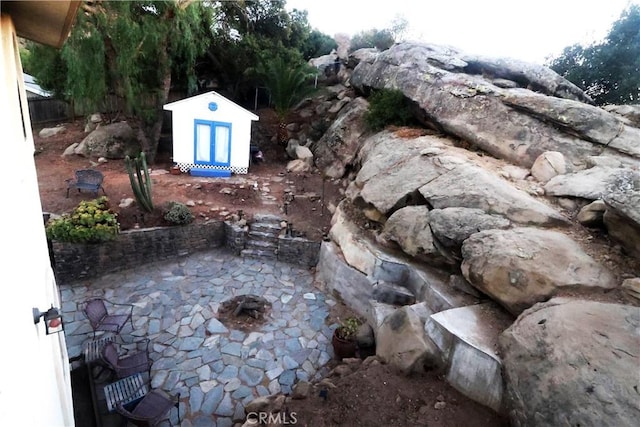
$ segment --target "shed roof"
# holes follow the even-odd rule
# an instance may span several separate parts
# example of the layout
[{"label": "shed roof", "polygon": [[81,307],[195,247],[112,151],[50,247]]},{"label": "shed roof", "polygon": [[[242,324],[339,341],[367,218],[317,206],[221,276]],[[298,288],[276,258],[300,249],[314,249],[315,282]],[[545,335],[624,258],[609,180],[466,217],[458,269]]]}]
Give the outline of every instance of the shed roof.
[{"label": "shed roof", "polygon": [[44,44],[59,48],[63,45],[70,32],[76,17],[77,11],[82,1],[77,0],[71,0],[53,1],[2,1],[2,12],[10,15],[15,26],[18,36]]},{"label": "shed roof", "polygon": [[173,111],[189,104],[196,103],[200,103],[208,99],[215,100],[218,102],[222,102],[236,109],[240,112],[248,116],[249,119],[253,121],[258,121],[259,117],[255,114],[216,92],[212,91],[206,93],[194,96],[177,101],[166,104],[162,107],[166,110]]},{"label": "shed roof", "polygon": [[29,75],[30,74],[23,73],[23,78],[25,85],[25,90],[28,92],[34,93],[40,96],[45,97],[50,97],[52,96],[51,92],[47,91],[38,85],[35,80],[33,76]]}]

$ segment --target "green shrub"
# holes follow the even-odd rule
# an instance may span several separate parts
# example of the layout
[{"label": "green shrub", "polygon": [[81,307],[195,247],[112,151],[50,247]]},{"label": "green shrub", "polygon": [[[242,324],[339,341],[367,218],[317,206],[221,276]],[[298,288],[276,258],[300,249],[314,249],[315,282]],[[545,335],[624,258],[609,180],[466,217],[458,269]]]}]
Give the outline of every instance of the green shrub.
[{"label": "green shrub", "polygon": [[373,92],[369,99],[369,108],[364,117],[365,122],[370,129],[374,131],[378,131],[383,129],[389,125],[394,125],[401,126],[410,124],[413,117],[409,104],[403,93],[399,90],[383,89]]},{"label": "green shrub", "polygon": [[107,197],[103,196],[94,200],[80,202],[79,204],[71,214],[66,214],[56,219],[49,221],[46,227],[46,234],[49,239],[65,242],[82,243],[96,243],[108,241],[114,239],[119,231],[119,224],[117,221],[117,214],[110,210]]},{"label": "green shrub", "polygon": [[169,222],[173,224],[180,225],[185,225],[190,223],[194,220],[194,216],[188,206],[182,203],[178,202],[171,202],[168,209],[164,215],[164,219]]}]

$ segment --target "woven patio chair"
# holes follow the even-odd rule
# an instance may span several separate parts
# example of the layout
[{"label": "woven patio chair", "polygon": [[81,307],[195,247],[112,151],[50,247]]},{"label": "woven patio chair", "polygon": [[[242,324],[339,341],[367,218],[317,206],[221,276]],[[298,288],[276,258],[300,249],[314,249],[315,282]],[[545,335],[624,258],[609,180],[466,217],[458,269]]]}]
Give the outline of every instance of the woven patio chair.
[{"label": "woven patio chair", "polygon": [[[129,304],[124,304],[114,303],[102,298],[95,298],[85,302],[83,308],[83,312],[88,319],[93,330],[94,340],[97,331],[112,332],[119,335],[127,322],[130,322],[133,330],[132,314],[133,310],[133,305]],[[107,305],[115,310],[121,307],[124,314],[114,314],[108,310]]]},{"label": "woven patio chair", "polygon": [[169,418],[169,423],[172,425],[170,417],[170,410],[174,405],[178,411],[178,426],[180,423],[179,403],[180,395],[172,396],[160,389],[153,389],[142,398],[137,404],[127,405],[120,403],[116,403],[116,411],[127,420],[137,426],[144,427],[149,427],[158,425],[163,420]]},{"label": "woven patio chair", "polygon": [[102,360],[105,366],[113,371],[118,379],[139,373],[147,372],[150,379],[150,370],[153,362],[149,357],[149,340],[146,339],[136,344],[137,350],[126,353],[121,352],[121,346],[113,342],[109,342],[104,345],[101,355]]}]

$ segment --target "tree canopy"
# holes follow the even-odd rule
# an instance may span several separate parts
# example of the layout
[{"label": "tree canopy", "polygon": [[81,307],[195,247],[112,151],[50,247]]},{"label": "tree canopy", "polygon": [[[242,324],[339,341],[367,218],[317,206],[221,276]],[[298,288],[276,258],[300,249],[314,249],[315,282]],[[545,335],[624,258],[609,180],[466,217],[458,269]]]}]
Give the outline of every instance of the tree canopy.
[{"label": "tree canopy", "polygon": [[179,76],[186,84],[188,90],[193,91],[197,88],[194,66],[198,57],[203,54],[210,40],[208,32],[212,24],[212,13],[203,3],[190,0],[174,0],[122,2],[96,0],[85,2],[78,12],[77,20],[69,38],[59,53],[41,45],[32,45],[26,61],[26,67],[43,87],[77,103],[81,102],[90,108],[99,108],[107,96],[115,96],[126,113],[138,119],[139,123],[141,144],[152,160],[155,154],[162,124],[162,109],[167,100],[173,76]]},{"label": "tree canopy", "polygon": [[189,94],[214,88],[241,103],[253,100],[256,85],[266,86],[267,75],[246,73],[251,68],[273,69],[275,57],[291,70],[303,71],[306,59],[329,53],[337,45],[330,37],[310,27],[306,11],[294,10],[288,13],[285,0],[244,0],[224,1],[166,0],[118,1],[88,0],[83,3],[69,38],[60,51],[36,44],[30,44],[23,58],[25,69],[45,88],[64,98],[92,109],[99,109],[107,97],[116,98],[126,114],[133,117],[139,124],[141,144],[150,161],[154,159],[162,124],[163,106],[167,101],[170,88],[177,88]]},{"label": "tree canopy", "polygon": [[388,28],[380,30],[376,28],[362,31],[356,34],[351,38],[350,47],[350,51],[354,51],[363,48],[376,48],[381,51],[390,48],[393,44],[401,39],[408,26],[408,22],[405,18],[397,16],[393,20]]},{"label": "tree canopy", "polygon": [[599,105],[612,103],[619,104],[640,103],[640,5],[632,5],[624,11],[619,19],[613,23],[608,35],[602,42],[586,46],[576,44],[565,48],[561,55],[551,60],[548,65],[555,71],[583,89]]},{"label": "tree canopy", "polygon": [[253,99],[256,85],[262,83],[255,79],[256,75],[245,71],[259,67],[274,58],[280,58],[295,69],[310,58],[329,53],[337,45],[332,38],[316,30],[312,30],[307,18],[307,12],[294,9],[290,14],[285,8],[286,4],[285,0],[246,0],[244,1],[220,1],[211,3],[215,6],[216,18],[212,41],[199,68],[203,81],[215,82],[220,91],[242,103]]}]

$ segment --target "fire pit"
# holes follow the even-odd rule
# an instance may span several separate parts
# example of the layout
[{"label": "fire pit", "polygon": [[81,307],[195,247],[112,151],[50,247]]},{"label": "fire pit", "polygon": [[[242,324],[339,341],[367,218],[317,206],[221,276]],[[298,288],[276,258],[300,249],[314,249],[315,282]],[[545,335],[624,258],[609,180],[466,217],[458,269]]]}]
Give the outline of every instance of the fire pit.
[{"label": "fire pit", "polygon": [[271,303],[264,298],[253,295],[241,295],[222,302],[218,311],[218,320],[231,329],[238,329],[246,332],[254,329],[265,322],[265,318],[271,308]]}]

